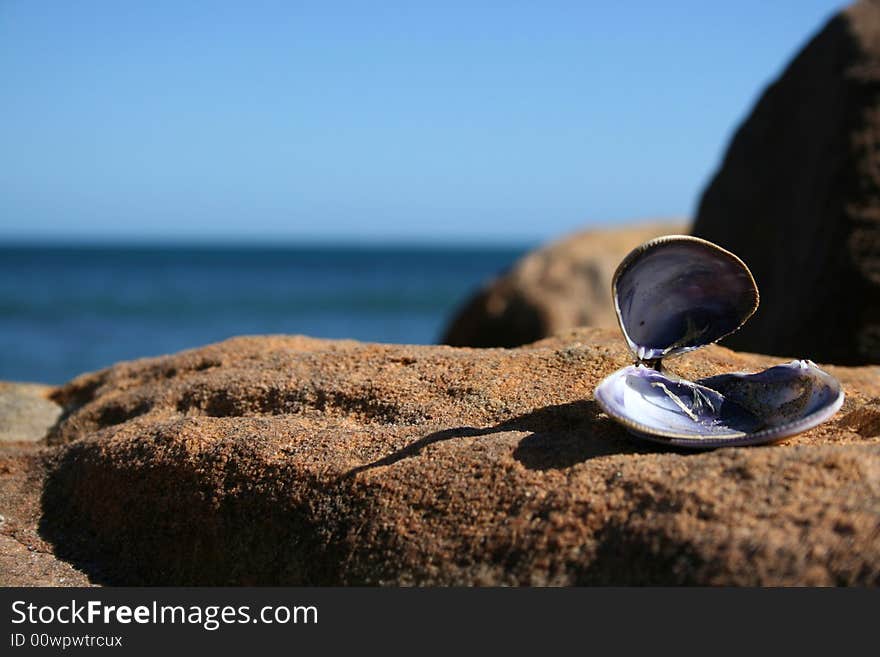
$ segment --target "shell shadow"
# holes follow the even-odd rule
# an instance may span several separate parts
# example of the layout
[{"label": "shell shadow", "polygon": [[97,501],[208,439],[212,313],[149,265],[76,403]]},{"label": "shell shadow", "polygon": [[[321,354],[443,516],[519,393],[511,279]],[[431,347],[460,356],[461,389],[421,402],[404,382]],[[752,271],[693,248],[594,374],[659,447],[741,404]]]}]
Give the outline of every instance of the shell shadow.
[{"label": "shell shadow", "polygon": [[596,402],[589,399],[562,404],[547,406],[488,427],[461,427],[446,429],[429,434],[392,453],[370,463],[359,466],[345,473],[344,478],[378,467],[389,466],[408,458],[418,456],[428,445],[461,438],[483,437],[506,431],[531,432],[514,448],[513,457],[529,470],[563,469],[599,456],[629,453],[645,453],[658,451],[655,446],[638,444],[604,414]]},{"label": "shell shadow", "polygon": [[657,446],[636,441],[606,415],[595,401],[585,400],[561,405],[549,406],[512,421],[518,425],[518,429],[533,432],[521,440],[513,452],[513,457],[529,470],[542,470],[565,469],[598,457],[620,454],[636,454],[660,451]]}]

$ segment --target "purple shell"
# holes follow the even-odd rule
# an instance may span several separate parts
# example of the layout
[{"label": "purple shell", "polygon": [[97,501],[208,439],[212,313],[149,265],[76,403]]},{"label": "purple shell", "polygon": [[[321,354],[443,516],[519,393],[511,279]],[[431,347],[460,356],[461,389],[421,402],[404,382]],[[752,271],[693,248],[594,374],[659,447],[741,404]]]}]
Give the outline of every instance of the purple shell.
[{"label": "purple shell", "polygon": [[638,247],[623,260],[613,278],[614,301],[622,331],[637,363],[609,375],[596,387],[595,398],[606,413],[640,437],[660,443],[692,448],[751,445],[774,442],[811,428],[830,418],[841,406],[845,395],[838,381],[808,360],[798,360],[754,374],[738,373],[721,375],[691,382],[664,371],[661,359],[681,354],[715,342],[738,329],[757,309],[759,297],[755,281],[745,264],[738,257],[707,241],[687,236],[663,236]]}]

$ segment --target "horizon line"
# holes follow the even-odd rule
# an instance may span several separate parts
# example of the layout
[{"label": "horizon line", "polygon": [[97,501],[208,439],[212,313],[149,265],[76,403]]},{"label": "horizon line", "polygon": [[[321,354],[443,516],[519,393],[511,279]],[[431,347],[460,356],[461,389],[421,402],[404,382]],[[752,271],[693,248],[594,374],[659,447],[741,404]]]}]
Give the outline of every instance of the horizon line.
[{"label": "horizon line", "polygon": [[0,236],[0,249],[30,248],[65,249],[92,248],[97,249],[130,248],[145,249],[248,249],[261,250],[306,248],[311,249],[337,248],[352,249],[422,249],[426,250],[451,248],[478,249],[482,248],[529,249],[549,241],[553,238],[525,238],[513,239],[501,237],[421,237],[381,238],[285,237],[238,238],[234,237],[158,237],[154,236],[110,237],[70,237],[60,236],[44,237],[28,236],[9,238]]}]

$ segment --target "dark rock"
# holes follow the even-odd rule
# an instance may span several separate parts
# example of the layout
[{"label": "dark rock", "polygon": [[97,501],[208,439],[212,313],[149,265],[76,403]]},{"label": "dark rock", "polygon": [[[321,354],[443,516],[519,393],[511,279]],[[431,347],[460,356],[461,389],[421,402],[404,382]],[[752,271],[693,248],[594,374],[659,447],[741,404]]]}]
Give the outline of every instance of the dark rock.
[{"label": "dark rock", "polygon": [[721,167],[702,197],[693,234],[725,246],[743,259],[753,271],[762,296],[760,310],[743,329],[724,342],[734,348],[845,364],[880,363],[880,3],[860,1],[833,18],[799,53],[775,83],[769,86],[733,139]]}]

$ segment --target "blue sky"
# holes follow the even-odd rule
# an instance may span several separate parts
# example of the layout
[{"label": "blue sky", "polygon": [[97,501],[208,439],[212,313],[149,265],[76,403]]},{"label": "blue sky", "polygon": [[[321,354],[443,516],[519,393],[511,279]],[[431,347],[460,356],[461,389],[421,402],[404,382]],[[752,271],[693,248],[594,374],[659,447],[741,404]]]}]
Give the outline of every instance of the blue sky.
[{"label": "blue sky", "polygon": [[733,131],[763,88],[842,3],[815,0],[663,3],[553,2],[46,2],[0,0],[0,239],[62,240],[409,241],[517,241],[549,238],[579,227],[661,216],[690,216]]}]

